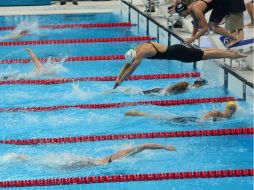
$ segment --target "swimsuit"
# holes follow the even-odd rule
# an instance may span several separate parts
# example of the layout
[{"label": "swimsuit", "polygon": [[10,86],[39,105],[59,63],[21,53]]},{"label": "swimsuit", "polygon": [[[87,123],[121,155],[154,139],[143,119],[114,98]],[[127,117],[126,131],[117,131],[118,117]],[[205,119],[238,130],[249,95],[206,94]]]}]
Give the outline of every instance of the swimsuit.
[{"label": "swimsuit", "polygon": [[160,52],[153,43],[149,42],[148,43],[150,44],[155,48],[156,52],[157,53],[153,56],[148,58],[149,59],[163,59],[172,60],[176,60],[184,62],[194,62],[202,60],[204,52],[204,51],[200,50],[202,49],[190,48],[180,44],[169,46],[168,46],[166,51],[164,52]]},{"label": "swimsuit", "polygon": [[201,118],[195,117],[176,117],[169,120],[177,123],[185,123],[192,122],[196,122]]},{"label": "swimsuit", "polygon": [[210,22],[220,23],[223,19],[228,13],[229,6],[226,4],[228,3],[227,0],[212,0],[211,2],[207,2],[204,0],[200,0],[205,3],[206,3],[207,7],[206,11],[204,12],[206,13],[211,10],[212,10],[212,12],[210,16],[209,21]]}]

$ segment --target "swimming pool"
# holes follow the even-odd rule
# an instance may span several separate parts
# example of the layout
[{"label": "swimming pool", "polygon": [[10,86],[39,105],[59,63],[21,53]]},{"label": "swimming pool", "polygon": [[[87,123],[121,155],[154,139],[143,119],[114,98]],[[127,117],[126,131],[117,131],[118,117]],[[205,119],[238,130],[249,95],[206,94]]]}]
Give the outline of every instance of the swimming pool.
[{"label": "swimming pool", "polygon": [[[1,153],[0,176],[0,181],[23,179],[62,178],[85,176],[124,175],[124,174],[219,170],[252,168],[253,158],[253,142],[252,135],[235,135],[231,136],[138,139],[126,140],[85,142],[66,144],[17,145],[0,144]],[[124,112],[133,109],[146,112],[165,114],[171,117],[180,116],[201,116],[212,109],[224,110],[225,103],[212,103],[172,106],[141,105],[133,107],[126,107],[107,109],[71,109],[41,112],[0,112],[1,128],[0,140],[7,139],[22,139],[56,137],[137,133],[146,132],[177,131],[209,129],[244,128],[253,126],[253,113],[251,107],[241,100],[238,104],[238,111],[231,119],[214,122],[208,121],[184,123],[177,123],[141,117],[125,117]],[[213,62],[206,61],[199,64],[198,70],[205,79],[209,80],[208,85],[195,90],[190,90],[182,94],[168,96],[154,95],[141,95],[140,91],[156,87],[164,87],[180,81],[194,82],[195,78],[127,81],[118,89],[112,93],[113,82],[80,82],[52,85],[0,85],[0,107],[18,107],[87,104],[97,104],[117,102],[132,102],[148,100],[162,100],[213,97],[236,96],[223,88],[223,79],[215,77],[215,73],[221,72]],[[29,47],[40,57],[56,57],[110,55],[123,54],[129,49],[143,42],[127,42],[68,44],[17,46],[0,46],[1,60],[8,59],[29,58],[24,48]],[[212,189],[216,188],[225,189],[251,189],[253,184],[252,177],[238,177],[233,178],[172,180],[120,183],[113,183],[61,186],[60,189],[75,189],[79,188],[100,189],[166,189]],[[34,33],[19,40],[71,39],[107,37],[138,36],[145,36],[133,25],[132,27],[98,28],[46,29],[33,29]],[[169,152],[162,150],[152,151],[148,150],[136,155],[105,165],[94,167],[63,169],[61,165],[66,164],[78,156],[99,157],[107,156],[120,149],[139,145],[145,143],[170,144],[176,146],[177,152]],[[1,26],[10,25],[16,25],[25,20],[31,22],[35,25],[82,23],[108,23],[121,21],[118,15],[110,14],[85,14],[81,15],[26,16],[18,17],[0,17]],[[66,62],[62,63],[61,72],[50,78],[63,77],[100,76],[116,76],[121,69],[124,60],[101,60],[99,61],[88,61]],[[196,71],[191,64],[169,61],[144,60],[139,68],[135,71],[135,75],[148,74],[158,74],[192,72]],[[1,64],[0,73],[27,73],[33,69],[33,63],[28,64]],[[12,153],[25,154],[31,156],[28,163],[13,159]],[[1,36],[6,35],[12,31],[0,31]],[[39,188],[49,188],[56,189],[60,186]]]}]

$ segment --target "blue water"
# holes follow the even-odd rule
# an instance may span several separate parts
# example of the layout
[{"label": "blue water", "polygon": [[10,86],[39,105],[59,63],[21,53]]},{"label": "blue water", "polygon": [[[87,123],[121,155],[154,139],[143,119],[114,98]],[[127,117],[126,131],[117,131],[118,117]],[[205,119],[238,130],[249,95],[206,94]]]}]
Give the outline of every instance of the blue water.
[{"label": "blue water", "polygon": [[[239,136],[203,137],[158,139],[125,140],[68,144],[27,146],[6,145],[0,144],[0,180],[28,179],[101,175],[189,171],[252,168],[253,158],[253,138],[249,134]],[[48,137],[56,137],[128,133],[209,129],[253,127],[253,112],[251,107],[244,102],[238,102],[238,109],[236,113],[231,119],[215,122],[207,121],[193,122],[182,124],[172,122],[141,117],[125,117],[124,113],[132,109],[155,114],[167,115],[168,117],[185,116],[195,116],[200,117],[212,109],[223,110],[226,103],[187,105],[163,107],[150,105],[109,109],[73,109],[44,112],[32,112],[0,113],[0,139],[22,139]],[[126,81],[116,90],[112,92],[113,82],[80,82],[46,86],[34,85],[0,85],[0,107],[51,106],[49,105],[105,103],[115,102],[176,99],[208,97],[235,96],[232,92],[223,89],[223,79],[219,77],[220,70],[213,62],[205,61],[199,71],[208,81],[208,85],[195,90],[189,90],[183,94],[167,96],[155,95],[141,95],[140,91],[156,87],[165,87],[181,81],[193,82],[195,78],[139,81]],[[60,186],[61,189],[241,189],[251,189],[253,184],[251,177],[233,178],[174,180],[164,181],[99,184]],[[98,43],[32,46],[20,46],[0,47],[0,59],[29,58],[24,48],[29,47],[40,57],[58,56],[62,57],[71,56],[106,55],[123,54],[130,48],[142,42],[123,42],[119,43]],[[124,158],[110,164],[95,167],[64,169],[60,166],[76,156],[84,156],[98,158],[110,155],[120,149],[143,144],[144,143],[157,143],[165,145],[170,144],[176,147],[177,152],[168,152],[164,150],[147,150],[132,157]],[[142,35],[135,32],[137,27],[124,27],[113,29],[104,28],[82,29],[41,30],[39,34],[34,34],[18,40],[82,38],[129,36]],[[120,22],[118,15],[109,14],[85,15],[30,16],[16,17],[0,17],[0,25],[17,25],[24,20],[36,21],[39,25],[48,24]],[[94,61],[61,63],[65,70],[57,75],[45,78],[117,75],[124,62],[120,60],[112,61]],[[191,64],[169,61],[144,60],[134,74],[154,74],[188,72],[196,71]],[[26,64],[0,65],[0,74],[17,73],[29,73],[33,68],[33,63]],[[20,161],[12,158],[13,153],[29,155],[28,161]],[[59,189],[58,185],[54,187],[39,187],[43,189]],[[5,35],[12,31],[0,31],[0,36]]]}]

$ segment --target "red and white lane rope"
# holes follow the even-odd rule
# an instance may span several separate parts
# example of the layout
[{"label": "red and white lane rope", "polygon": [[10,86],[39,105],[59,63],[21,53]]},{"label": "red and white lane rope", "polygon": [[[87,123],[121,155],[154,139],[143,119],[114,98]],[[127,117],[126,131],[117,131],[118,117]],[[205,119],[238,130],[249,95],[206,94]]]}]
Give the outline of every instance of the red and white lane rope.
[{"label": "red and white lane rope", "polygon": [[75,39],[71,39],[53,40],[41,40],[23,41],[14,41],[0,42],[0,46],[9,46],[28,45],[42,45],[61,44],[69,44],[86,43],[111,42],[117,42],[136,41],[148,41],[156,39],[156,38],[151,37],[147,36],[132,36],[128,37],[121,37],[103,38],[93,38]]},{"label": "red and white lane rope", "polygon": [[143,133],[121,134],[100,135],[84,136],[70,137],[48,138],[44,138],[22,139],[16,139],[0,140],[0,144],[5,144],[26,145],[49,144],[59,144],[68,143],[87,142],[102,141],[111,140],[115,140],[138,139],[161,138],[166,138],[189,137],[194,137],[213,136],[217,136],[240,135],[252,135],[254,131],[253,132],[253,128],[227,128],[227,129],[205,130],[180,131],[164,132],[155,132]]},{"label": "red and white lane rope", "polygon": [[[10,80],[6,80],[0,81],[0,85],[20,84],[46,85],[59,84],[80,81],[78,82],[85,81],[115,81],[117,77],[115,76],[102,76],[100,77],[85,77],[71,78],[67,78],[47,79],[28,79]],[[198,72],[192,72],[190,73],[183,73],[163,74],[158,74],[138,75],[134,75],[127,78],[126,80],[146,80],[165,79],[181,78],[196,77],[200,77],[200,73]]]},{"label": "red and white lane rope", "polygon": [[[61,24],[43,25],[39,26],[39,28],[46,29],[56,29],[73,28],[89,28],[106,27],[130,27],[135,25],[129,22],[116,22],[114,23],[89,23],[71,24]],[[16,28],[16,26],[0,26],[0,30],[15,30]]]},{"label": "red and white lane rope", "polygon": [[[59,62],[64,61],[64,62],[89,61],[106,60],[121,60],[125,59],[125,55],[104,55],[100,56],[72,56],[64,58],[65,59],[58,57],[44,58],[40,58],[38,59],[42,62],[46,62],[49,60],[55,62]],[[32,61],[31,60],[30,58],[26,58],[24,59],[12,59],[0,60],[0,64],[26,64]]]},{"label": "red and white lane rope", "polygon": [[131,174],[116,175],[98,176],[77,177],[61,178],[35,179],[25,180],[16,180],[0,181],[0,188],[17,187],[34,187],[43,186],[66,185],[88,184],[99,183],[104,183],[121,182],[144,181],[148,181],[171,180],[189,179],[204,178],[214,178],[237,177],[246,177],[254,175],[254,169],[249,169],[220,170],[198,171],[191,171],[159,173]]},{"label": "red and white lane rope", "polygon": [[147,105],[166,106],[187,105],[193,104],[208,103],[218,103],[227,102],[231,100],[237,100],[233,97],[217,97],[215,98],[201,98],[187,99],[169,100],[149,101],[128,102],[109,103],[97,104],[88,104],[68,105],[64,105],[46,106],[22,107],[0,108],[0,112],[11,112],[28,111],[35,112],[50,111],[68,109],[100,109],[113,108],[117,108],[129,106]]}]

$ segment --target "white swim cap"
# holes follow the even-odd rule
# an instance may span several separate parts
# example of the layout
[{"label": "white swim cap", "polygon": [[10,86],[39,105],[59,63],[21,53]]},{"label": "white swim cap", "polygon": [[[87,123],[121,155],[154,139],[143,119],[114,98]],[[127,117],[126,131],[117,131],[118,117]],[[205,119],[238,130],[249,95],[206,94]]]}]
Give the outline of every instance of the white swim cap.
[{"label": "white swim cap", "polygon": [[132,63],[136,56],[136,51],[134,49],[130,49],[125,55],[125,59],[128,63]]}]

